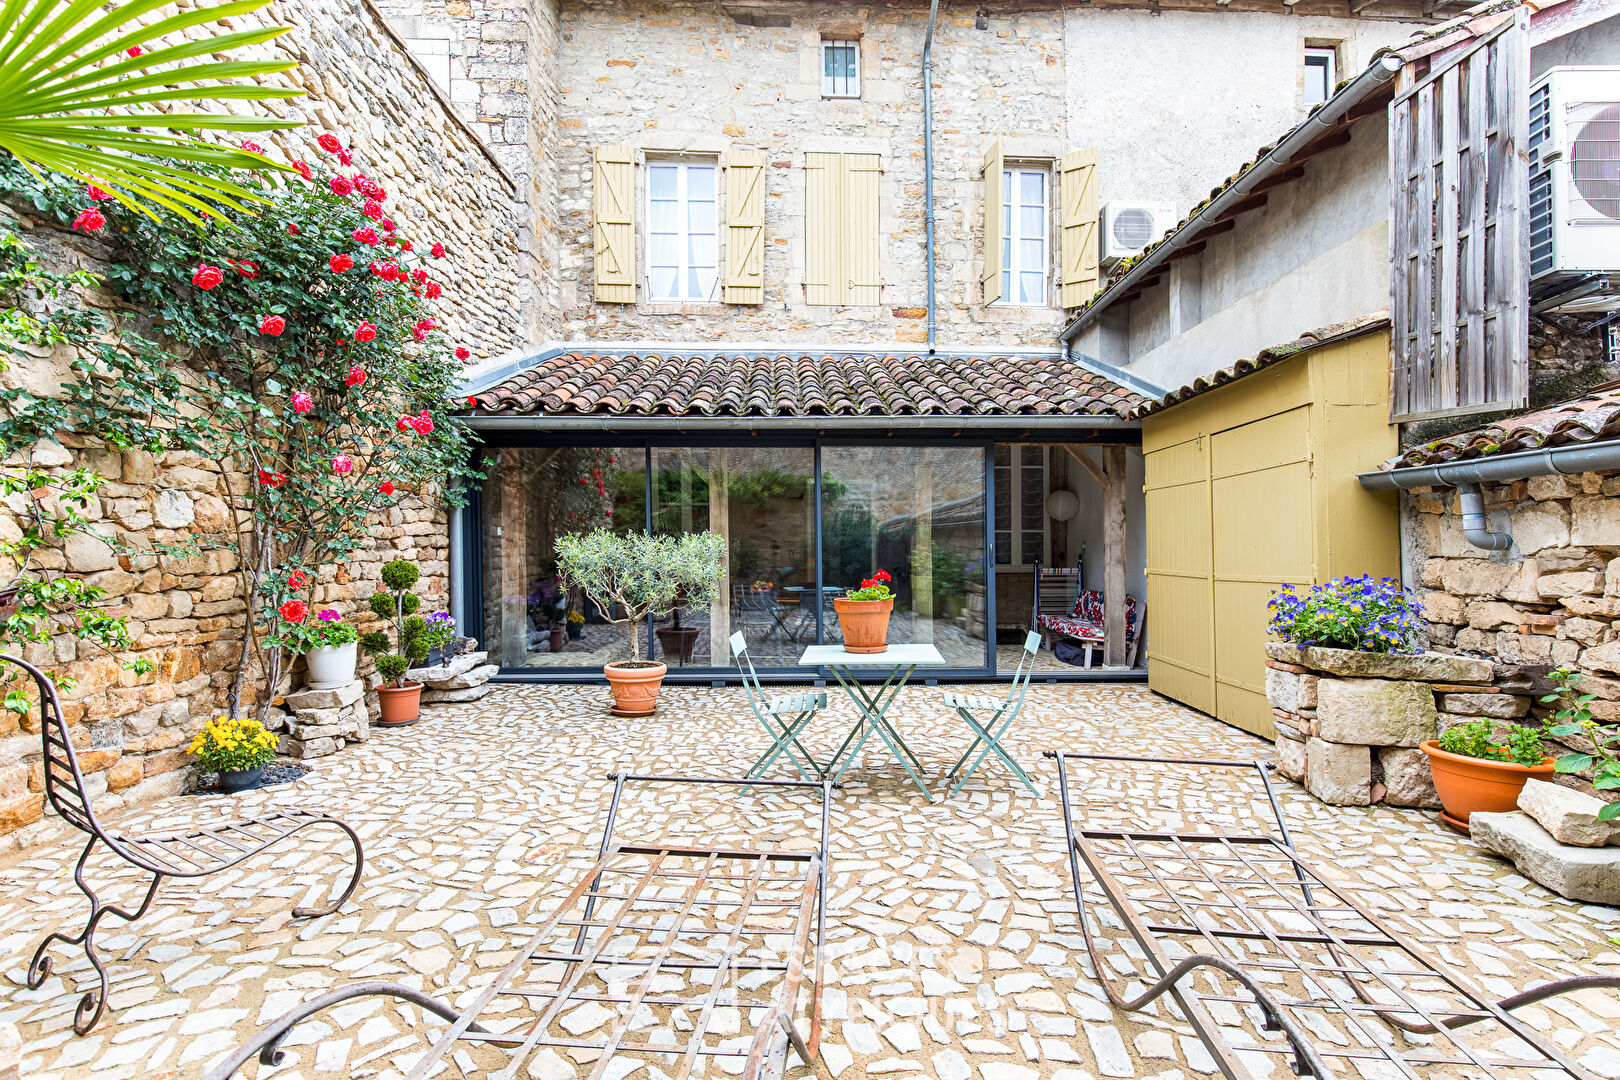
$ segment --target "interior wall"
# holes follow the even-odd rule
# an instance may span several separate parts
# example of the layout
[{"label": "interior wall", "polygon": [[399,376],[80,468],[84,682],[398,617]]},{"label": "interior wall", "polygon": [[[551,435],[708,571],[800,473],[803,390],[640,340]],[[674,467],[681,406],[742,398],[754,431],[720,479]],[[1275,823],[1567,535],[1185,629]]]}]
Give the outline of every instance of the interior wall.
[{"label": "interior wall", "polygon": [[[1103,492],[1101,487],[1084,468],[1071,464],[1068,473],[1067,487],[1079,497],[1081,506],[1074,518],[1067,522],[1067,546],[1061,566],[1074,566],[1084,546],[1084,577],[1087,587],[1100,590],[1104,579],[1103,514]],[[1145,597],[1146,565],[1145,511],[1143,457],[1140,448],[1129,446],[1126,450],[1126,592],[1139,598]],[[1100,464],[1101,455],[1096,451],[1082,449],[1082,453],[1089,453],[1094,463]]]}]

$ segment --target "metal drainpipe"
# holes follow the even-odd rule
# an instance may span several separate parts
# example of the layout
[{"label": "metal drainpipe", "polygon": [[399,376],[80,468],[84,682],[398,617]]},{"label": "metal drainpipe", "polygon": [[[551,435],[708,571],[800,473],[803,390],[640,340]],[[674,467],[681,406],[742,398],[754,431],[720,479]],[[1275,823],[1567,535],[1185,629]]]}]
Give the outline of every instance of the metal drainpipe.
[{"label": "metal drainpipe", "polygon": [[1479,484],[1465,483],[1457,486],[1460,512],[1465,538],[1476,547],[1494,551],[1506,550],[1512,546],[1512,538],[1509,534],[1490,531],[1486,524],[1483,497]]},{"label": "metal drainpipe", "polygon": [[926,279],[927,307],[927,342],[930,355],[936,352],[936,290],[935,235],[936,228],[933,189],[932,77],[931,52],[939,0],[931,0],[922,55],[922,94],[924,117],[923,141],[925,178],[924,193],[925,209]]}]

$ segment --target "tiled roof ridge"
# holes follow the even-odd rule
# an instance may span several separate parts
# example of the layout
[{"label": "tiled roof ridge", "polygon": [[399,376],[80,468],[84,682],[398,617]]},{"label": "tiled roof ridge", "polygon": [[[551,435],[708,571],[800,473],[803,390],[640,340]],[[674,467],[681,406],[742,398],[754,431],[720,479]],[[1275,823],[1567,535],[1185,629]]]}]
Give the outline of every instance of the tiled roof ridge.
[{"label": "tiled roof ridge", "polygon": [[1620,381],[1604,383],[1578,396],[1495,421],[1467,431],[1441,437],[1411,448],[1379,466],[1384,469],[1437,465],[1498,456],[1518,452],[1608,441],[1620,439]]}]

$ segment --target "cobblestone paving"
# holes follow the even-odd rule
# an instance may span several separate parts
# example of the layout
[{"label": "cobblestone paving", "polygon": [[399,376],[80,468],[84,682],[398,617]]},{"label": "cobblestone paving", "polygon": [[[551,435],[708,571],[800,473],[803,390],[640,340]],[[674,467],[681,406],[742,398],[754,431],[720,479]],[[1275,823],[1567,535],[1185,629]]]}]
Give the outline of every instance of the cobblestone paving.
[{"label": "cobblestone paving", "polygon": [[[25,962],[45,929],[82,921],[84,904],[70,877],[77,844],[38,847],[0,867],[0,1019],[20,1024],[30,1079],[188,1076],[299,1001],[351,980],[394,979],[461,1001],[500,969],[593,859],[609,791],[608,769],[736,776],[766,745],[738,690],[670,687],[656,717],[628,722],[607,715],[597,687],[509,687],[475,704],[437,708],[417,727],[376,733],[295,784],[235,797],[176,798],[135,811],[117,824],[129,830],[181,826],[296,803],[340,814],[363,834],[369,862],[360,890],[343,911],[310,924],[291,921],[288,912],[338,880],[346,851],[339,835],[310,832],[303,846],[196,884],[172,883],[133,931],[113,921],[102,942],[115,985],[107,1017],[88,1037],[74,1037],[69,1023],[89,966],[60,949],[57,970],[38,992],[19,988]],[[834,802],[823,1065],[834,1078],[934,1076],[940,1080],[1094,1080],[1098,1077],[1196,1080],[1213,1067],[1186,1028],[1166,1012],[1126,1017],[1107,1006],[1081,960],[1052,765],[1037,753],[1049,747],[1248,757],[1269,755],[1269,745],[1128,685],[1036,686],[1011,747],[1046,790],[1036,801],[991,765],[954,801],[927,804],[893,761],[869,749]],[[1559,900],[1416,811],[1326,808],[1285,783],[1282,798],[1299,847],[1364,903],[1502,996],[1547,977],[1620,970],[1620,911]],[[295,1031],[278,1076],[394,1077],[409,1069],[438,1026],[412,1007],[370,998],[334,1009]],[[1255,809],[1230,776],[1128,770],[1090,779],[1087,795],[1095,819],[1223,825]],[[802,820],[779,798],[695,795],[663,787],[627,795],[621,837],[808,834],[815,806],[807,799]],[[1620,1077],[1620,995],[1590,991],[1518,1013],[1600,1076]],[[891,713],[936,777],[967,744],[966,732],[929,687],[911,687]],[[805,740],[820,754],[835,746],[852,716],[841,699]],[[136,896],[137,878],[98,858],[91,870],[115,902]],[[591,1070],[551,1055],[531,1074],[552,1080]],[[480,1063],[459,1057],[466,1075],[481,1075]],[[633,1080],[662,1080],[650,1065]]]}]

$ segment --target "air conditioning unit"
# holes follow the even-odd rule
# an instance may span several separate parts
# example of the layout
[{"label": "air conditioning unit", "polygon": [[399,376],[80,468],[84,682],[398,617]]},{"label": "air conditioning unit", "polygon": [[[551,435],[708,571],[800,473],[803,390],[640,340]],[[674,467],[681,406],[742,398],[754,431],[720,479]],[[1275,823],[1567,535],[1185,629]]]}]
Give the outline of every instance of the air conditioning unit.
[{"label": "air conditioning unit", "polygon": [[1100,255],[1104,270],[1121,260],[1139,255],[1150,244],[1157,240],[1177,223],[1174,208],[1167,204],[1159,204],[1113,201],[1101,207],[1099,224],[1101,250]]},{"label": "air conditioning unit", "polygon": [[1551,68],[1532,85],[1529,102],[1530,214],[1530,261],[1531,291],[1536,310],[1601,311],[1620,308],[1620,66]]}]

